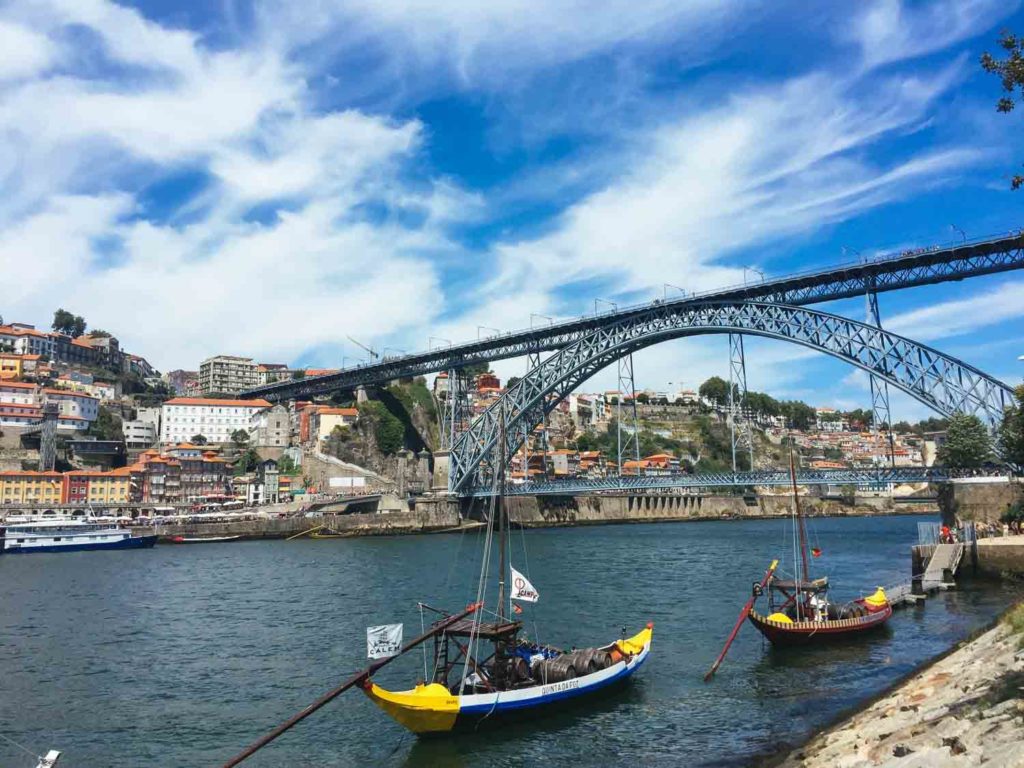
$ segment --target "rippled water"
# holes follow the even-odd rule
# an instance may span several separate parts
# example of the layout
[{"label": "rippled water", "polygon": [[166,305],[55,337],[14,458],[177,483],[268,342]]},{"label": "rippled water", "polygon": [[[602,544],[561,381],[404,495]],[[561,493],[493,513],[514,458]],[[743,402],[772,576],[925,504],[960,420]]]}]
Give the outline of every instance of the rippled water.
[{"label": "rippled water", "polygon": [[[416,600],[454,608],[472,601],[480,539],[476,533],[429,536],[286,542],[241,542],[137,551],[0,557],[0,732],[37,750],[63,749],[62,766],[215,766],[365,664],[365,625],[404,620],[408,639],[420,629]],[[541,602],[526,614],[528,632],[554,644],[593,646],[654,620],[652,657],[621,695],[542,721],[448,739],[416,740],[355,691],[343,695],[252,759],[253,766],[405,766],[634,765],[737,765],[802,736],[870,696],[990,620],[1019,593],[982,581],[929,599],[926,605],[897,613],[887,630],[869,640],[837,648],[783,653],[764,647],[758,633],[746,625],[714,682],[705,686],[700,677],[715,658],[751,586],[773,556],[791,553],[783,521],[734,521],[535,530],[514,536],[513,561],[541,591]],[[815,565],[831,574],[835,597],[846,598],[907,579],[918,517],[816,520],[812,528],[825,554]],[[422,656],[411,654],[381,673],[382,682],[403,687],[422,675]],[[0,742],[0,766],[32,766],[31,758]]]}]

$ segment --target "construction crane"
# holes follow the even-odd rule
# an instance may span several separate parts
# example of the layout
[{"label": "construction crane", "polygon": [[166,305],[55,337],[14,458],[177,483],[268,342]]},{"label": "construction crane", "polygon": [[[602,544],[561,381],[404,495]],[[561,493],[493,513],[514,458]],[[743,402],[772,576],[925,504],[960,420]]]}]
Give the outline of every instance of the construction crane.
[{"label": "construction crane", "polygon": [[371,357],[375,359],[379,359],[380,355],[371,348],[363,344],[357,340],[350,336],[347,336],[348,339],[359,347],[368,352]]}]

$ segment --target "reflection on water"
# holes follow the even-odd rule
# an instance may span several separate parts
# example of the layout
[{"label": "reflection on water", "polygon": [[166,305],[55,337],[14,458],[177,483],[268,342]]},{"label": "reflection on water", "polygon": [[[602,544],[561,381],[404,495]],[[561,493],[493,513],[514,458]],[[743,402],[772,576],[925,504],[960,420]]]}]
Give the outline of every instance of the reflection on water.
[{"label": "reflection on water", "polygon": [[[0,558],[0,718],[5,734],[36,749],[64,749],[63,766],[216,765],[364,664],[366,625],[404,620],[408,637],[420,630],[416,601],[457,608],[473,600],[479,551],[478,534],[420,537],[214,544],[192,548],[159,547],[149,552],[105,552]],[[652,655],[629,686],[598,701],[527,723],[517,723],[450,738],[415,739],[355,691],[339,698],[247,763],[256,766],[320,765],[465,766],[578,765],[737,765],[805,734],[889,685],[989,620],[1020,592],[1014,587],[972,583],[895,615],[888,628],[854,643],[789,650],[770,649],[751,626],[745,627],[713,683],[702,683],[753,583],[772,557],[790,551],[784,521],[734,521],[538,530],[515,535],[512,560],[540,590],[541,601],[524,615],[529,635],[563,646],[602,644],[654,620]],[[918,517],[815,520],[812,543],[825,549],[815,568],[831,577],[835,598],[845,600],[907,579]],[[415,653],[380,672],[382,685],[404,688],[422,676],[422,656]],[[0,743],[0,766],[23,766],[22,756]]]}]

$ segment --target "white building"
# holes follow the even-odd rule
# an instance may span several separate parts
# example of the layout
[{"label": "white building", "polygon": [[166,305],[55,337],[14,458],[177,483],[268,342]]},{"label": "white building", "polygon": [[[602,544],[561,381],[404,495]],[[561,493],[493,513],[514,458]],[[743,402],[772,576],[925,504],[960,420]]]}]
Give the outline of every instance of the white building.
[{"label": "white building", "polygon": [[156,425],[148,421],[138,420],[124,421],[122,424],[122,430],[126,445],[129,449],[150,448],[156,444],[158,437],[158,430]]},{"label": "white building", "polygon": [[227,355],[220,355],[205,360],[200,364],[199,379],[200,391],[204,394],[217,393],[234,394],[257,387],[259,383],[258,365],[251,358],[247,358]]},{"label": "white building", "polygon": [[162,403],[160,420],[160,442],[167,444],[187,443],[196,435],[201,435],[211,443],[227,443],[231,441],[231,435],[238,430],[249,432],[253,415],[260,410],[270,408],[271,404],[264,400],[240,400],[197,398],[175,398]]},{"label": "white building", "polygon": [[18,323],[12,323],[8,325],[0,325],[0,346],[10,346],[15,354],[24,355],[32,354],[45,355],[52,359],[54,355],[55,341],[50,334],[37,330],[33,325]]}]

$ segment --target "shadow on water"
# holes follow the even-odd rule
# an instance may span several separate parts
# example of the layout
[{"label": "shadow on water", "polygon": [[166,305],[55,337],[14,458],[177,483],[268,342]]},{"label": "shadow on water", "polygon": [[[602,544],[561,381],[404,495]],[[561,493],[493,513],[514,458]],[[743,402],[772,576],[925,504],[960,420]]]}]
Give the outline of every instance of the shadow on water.
[{"label": "shadow on water", "polygon": [[505,747],[511,751],[524,741],[557,739],[560,733],[573,734],[574,742],[580,729],[596,734],[601,732],[601,723],[609,719],[614,720],[642,706],[645,701],[644,687],[640,679],[632,679],[614,687],[583,698],[573,700],[557,709],[489,723],[485,720],[472,729],[415,738],[405,758],[399,765],[409,768],[421,768],[427,766],[442,768],[460,768],[478,763],[474,756],[483,748],[492,749]]}]

